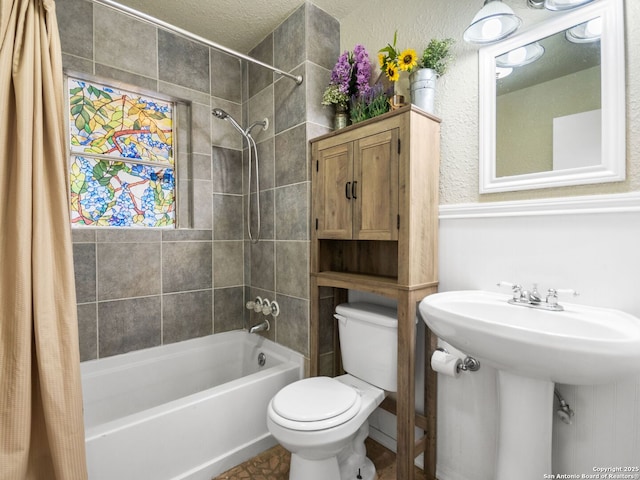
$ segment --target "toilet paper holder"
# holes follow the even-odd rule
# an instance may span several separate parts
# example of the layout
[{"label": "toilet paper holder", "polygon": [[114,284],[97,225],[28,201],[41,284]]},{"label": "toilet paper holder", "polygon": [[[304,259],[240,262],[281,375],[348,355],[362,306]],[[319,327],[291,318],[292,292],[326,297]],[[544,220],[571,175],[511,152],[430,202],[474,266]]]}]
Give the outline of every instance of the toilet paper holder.
[{"label": "toilet paper holder", "polygon": [[[467,355],[462,361],[462,363],[458,365],[458,371],[462,371],[467,372],[465,371],[475,372],[479,370],[481,366],[479,361],[473,357]],[[444,353],[449,354],[448,350],[439,346],[435,351],[440,351]]]}]

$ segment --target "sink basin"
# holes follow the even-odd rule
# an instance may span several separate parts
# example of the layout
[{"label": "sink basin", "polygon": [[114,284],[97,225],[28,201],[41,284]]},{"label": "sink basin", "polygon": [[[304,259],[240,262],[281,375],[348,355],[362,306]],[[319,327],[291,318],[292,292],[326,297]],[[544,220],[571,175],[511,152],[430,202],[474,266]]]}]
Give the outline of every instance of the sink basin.
[{"label": "sink basin", "polygon": [[498,407],[498,436],[495,480],[537,480],[550,477],[551,467],[554,383],[588,385],[611,382],[640,373],[640,319],[620,311],[563,303],[564,311],[550,311],[509,304],[510,295],[480,291],[455,291],[430,295],[420,302],[419,309],[423,319],[436,335],[464,353],[497,368]]},{"label": "sink basin", "polygon": [[465,353],[499,369],[517,374],[563,384],[587,385],[608,383],[624,377],[640,373],[640,319],[617,310],[563,303],[565,310],[559,312],[508,304],[509,295],[480,291],[454,291],[430,295],[422,301],[419,308],[423,318],[431,330],[439,337]]}]

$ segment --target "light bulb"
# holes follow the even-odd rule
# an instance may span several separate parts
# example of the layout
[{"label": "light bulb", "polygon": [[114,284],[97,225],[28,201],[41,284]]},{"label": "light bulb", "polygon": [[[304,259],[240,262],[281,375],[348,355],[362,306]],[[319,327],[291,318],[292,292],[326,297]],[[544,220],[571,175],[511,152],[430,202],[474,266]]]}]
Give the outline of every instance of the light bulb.
[{"label": "light bulb", "polygon": [[496,79],[501,79],[506,77],[512,73],[513,72],[513,68],[509,67],[496,67]]},{"label": "light bulb", "polygon": [[525,47],[520,47],[509,52],[507,56],[508,62],[513,65],[521,64],[525,59],[527,55],[527,51]]},{"label": "light bulb", "polygon": [[482,28],[482,36],[485,38],[491,38],[491,39],[499,37],[502,32],[502,22],[496,18],[492,18],[483,23]]},{"label": "light bulb", "polygon": [[587,22],[586,31],[590,37],[597,37],[601,36],[602,32],[602,17],[597,17]]}]

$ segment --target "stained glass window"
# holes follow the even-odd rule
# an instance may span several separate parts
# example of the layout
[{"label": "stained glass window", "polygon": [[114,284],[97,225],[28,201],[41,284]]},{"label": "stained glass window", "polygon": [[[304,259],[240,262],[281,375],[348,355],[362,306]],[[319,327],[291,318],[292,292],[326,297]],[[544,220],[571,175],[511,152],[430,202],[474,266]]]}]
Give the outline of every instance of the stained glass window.
[{"label": "stained glass window", "polygon": [[157,98],[78,79],[68,77],[69,125],[71,160],[71,220],[73,226],[150,227],[173,227],[175,223],[175,175],[173,139],[174,135],[174,104]]}]

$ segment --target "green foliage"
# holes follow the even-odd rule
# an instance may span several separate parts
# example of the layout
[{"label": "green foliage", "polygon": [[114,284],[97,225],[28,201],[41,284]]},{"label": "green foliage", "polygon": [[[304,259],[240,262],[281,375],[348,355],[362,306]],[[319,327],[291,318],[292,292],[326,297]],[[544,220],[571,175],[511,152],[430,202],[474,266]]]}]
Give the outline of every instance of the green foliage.
[{"label": "green foliage", "polygon": [[350,117],[353,124],[378,116],[389,111],[390,105],[388,99],[388,95],[384,92],[383,88],[380,84],[376,84],[372,89],[369,94],[363,97],[359,97],[351,102]]},{"label": "green foliage", "polygon": [[397,29],[394,33],[393,44],[387,44],[387,46],[379,50],[379,53],[386,54],[386,59],[385,63],[390,61],[394,61],[398,58],[399,54],[396,46],[397,42]]},{"label": "green foliage", "polygon": [[390,106],[388,97],[383,91],[380,94],[374,97],[369,105],[369,113],[371,118],[378,116],[389,111]]},{"label": "green foliage", "polygon": [[419,67],[424,68],[429,68],[435,70],[438,76],[442,75],[446,72],[450,62],[453,58],[451,48],[455,41],[451,38],[447,38],[445,39],[431,39],[420,58]]}]

